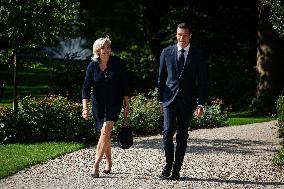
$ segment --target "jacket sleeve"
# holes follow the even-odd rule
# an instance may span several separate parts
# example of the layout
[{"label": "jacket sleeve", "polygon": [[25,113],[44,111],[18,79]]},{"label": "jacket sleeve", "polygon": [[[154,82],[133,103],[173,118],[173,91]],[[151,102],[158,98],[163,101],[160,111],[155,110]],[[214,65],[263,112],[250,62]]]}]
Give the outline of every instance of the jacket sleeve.
[{"label": "jacket sleeve", "polygon": [[197,82],[198,92],[197,105],[205,105],[205,101],[207,96],[208,90],[208,68],[206,58],[202,52],[200,50],[199,54],[200,60],[198,66]]},{"label": "jacket sleeve", "polygon": [[161,102],[163,101],[163,93],[165,88],[167,76],[167,71],[165,59],[165,50],[163,50],[160,56],[159,72],[158,75],[158,101]]},{"label": "jacket sleeve", "polygon": [[94,63],[92,62],[90,63],[89,63],[87,68],[85,77],[82,90],[82,99],[88,99],[89,101],[91,94],[91,88],[93,84],[93,80],[94,76],[93,78],[94,70],[92,69],[94,69],[93,65]]}]

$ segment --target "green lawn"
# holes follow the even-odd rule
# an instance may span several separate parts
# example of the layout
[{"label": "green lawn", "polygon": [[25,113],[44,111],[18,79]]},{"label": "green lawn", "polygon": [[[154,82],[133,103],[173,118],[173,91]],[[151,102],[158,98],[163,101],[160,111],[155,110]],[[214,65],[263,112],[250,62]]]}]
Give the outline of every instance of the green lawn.
[{"label": "green lawn", "polygon": [[243,118],[241,117],[239,118],[228,118],[228,119],[225,123],[225,125],[229,126],[238,125],[250,124],[254,123],[265,122],[275,120],[275,118],[269,117],[247,117]]},{"label": "green lawn", "polygon": [[[59,156],[79,149],[83,148],[83,144],[68,142],[51,142],[49,143],[45,143],[27,144],[0,144],[0,178],[5,177],[30,166]],[[48,84],[49,80],[54,72],[53,73],[52,68],[46,65],[37,63],[35,64],[30,63],[28,64],[24,63],[18,65],[18,94],[19,98],[24,97],[28,95],[37,96],[43,96],[47,94]],[[13,91],[13,87],[12,80],[13,76],[10,70],[9,74],[6,66],[0,64],[0,80],[5,82],[6,85],[3,98],[1,104],[12,107]]]},{"label": "green lawn", "polygon": [[257,115],[256,113],[249,111],[244,111],[242,112],[233,112],[229,114],[229,118],[228,119],[225,123],[226,126],[230,126],[239,125],[249,124],[263,122],[271,121],[276,119],[276,118],[271,116],[265,115]]},{"label": "green lawn", "polygon": [[51,142],[47,143],[23,144],[4,144],[0,145],[0,163],[1,167],[0,172],[0,178],[2,178],[10,175],[25,168],[33,165],[59,156],[67,153],[75,151],[84,147],[84,145],[82,144],[70,142]]},{"label": "green lawn", "polygon": [[[29,95],[38,96],[42,96],[46,94],[47,93],[48,85],[49,80],[53,73],[52,69],[42,64],[30,64],[32,63],[26,64],[26,63],[22,65],[19,65],[18,69],[18,73],[17,77],[18,85],[17,90],[18,88],[18,95],[20,98]],[[12,80],[13,76],[12,72],[8,73],[7,69],[8,68],[0,64],[0,80],[4,80],[6,84],[5,90],[4,91],[4,95],[1,104],[8,105],[6,106],[10,106],[12,105],[13,93],[13,85]]]}]

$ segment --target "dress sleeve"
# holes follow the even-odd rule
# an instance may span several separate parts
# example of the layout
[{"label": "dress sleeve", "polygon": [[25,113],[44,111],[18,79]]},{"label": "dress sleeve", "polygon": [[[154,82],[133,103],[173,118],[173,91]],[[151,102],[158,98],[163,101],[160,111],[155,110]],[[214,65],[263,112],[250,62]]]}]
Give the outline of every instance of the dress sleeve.
[{"label": "dress sleeve", "polygon": [[91,94],[90,94],[91,92],[91,88],[93,84],[93,83],[94,65],[93,67],[94,63],[92,62],[90,63],[89,63],[87,68],[85,77],[82,90],[82,99],[88,99],[89,101]]}]

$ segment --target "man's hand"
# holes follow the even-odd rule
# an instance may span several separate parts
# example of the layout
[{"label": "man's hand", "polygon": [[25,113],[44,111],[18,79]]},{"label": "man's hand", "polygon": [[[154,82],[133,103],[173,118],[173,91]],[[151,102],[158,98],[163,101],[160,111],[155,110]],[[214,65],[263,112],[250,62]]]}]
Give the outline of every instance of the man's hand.
[{"label": "man's hand", "polygon": [[194,115],[196,118],[200,118],[204,113],[204,110],[202,106],[197,106],[196,111],[195,109]]},{"label": "man's hand", "polygon": [[163,104],[161,103],[159,103],[160,107],[160,112],[163,113]]}]

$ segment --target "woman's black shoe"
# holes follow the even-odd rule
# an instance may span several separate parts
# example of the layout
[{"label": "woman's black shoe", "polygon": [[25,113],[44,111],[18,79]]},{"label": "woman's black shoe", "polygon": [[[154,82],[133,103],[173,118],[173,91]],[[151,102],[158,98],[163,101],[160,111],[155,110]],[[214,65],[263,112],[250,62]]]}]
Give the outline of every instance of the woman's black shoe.
[{"label": "woman's black shoe", "polygon": [[104,175],[105,174],[109,174],[111,171],[111,169],[107,170],[103,170]]},{"label": "woman's black shoe", "polygon": [[99,178],[99,174],[97,173],[91,173],[91,177],[95,178]]}]

